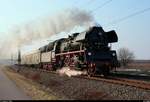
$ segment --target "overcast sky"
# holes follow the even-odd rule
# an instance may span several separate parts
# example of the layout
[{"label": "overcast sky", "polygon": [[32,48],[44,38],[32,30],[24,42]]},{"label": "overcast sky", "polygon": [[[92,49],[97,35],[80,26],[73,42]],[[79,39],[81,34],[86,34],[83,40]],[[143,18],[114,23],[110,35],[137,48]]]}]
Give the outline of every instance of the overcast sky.
[{"label": "overcast sky", "polygon": [[[0,0],[0,40],[6,40],[8,37],[13,36],[11,33],[4,34],[7,32],[11,29],[17,26],[22,25],[29,22],[37,20],[40,18],[52,15],[54,15],[66,9],[70,9],[75,7],[84,10],[89,11],[93,11],[92,14],[94,17],[96,22],[98,22],[103,27],[105,31],[114,30],[116,31],[118,35],[119,41],[118,43],[113,44],[113,49],[117,50],[118,49],[122,47],[126,47],[130,49],[130,50],[134,52],[137,59],[150,59],[150,45],[149,47],[150,41],[150,11],[145,12],[125,20],[121,22],[111,24],[111,22],[117,20],[134,13],[145,9],[150,7],[150,0],[113,0],[109,2],[109,0]],[[109,3],[105,4],[104,3],[108,2]],[[101,7],[98,9],[96,8]]]}]

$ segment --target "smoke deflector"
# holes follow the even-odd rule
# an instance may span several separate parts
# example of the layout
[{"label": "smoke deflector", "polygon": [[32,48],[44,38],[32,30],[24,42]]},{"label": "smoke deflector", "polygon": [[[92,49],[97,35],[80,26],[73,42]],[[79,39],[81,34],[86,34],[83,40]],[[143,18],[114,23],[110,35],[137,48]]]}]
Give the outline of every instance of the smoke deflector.
[{"label": "smoke deflector", "polygon": [[112,31],[106,32],[107,37],[108,39],[107,38],[109,44],[110,43],[118,42],[118,37],[115,31],[113,29]]}]

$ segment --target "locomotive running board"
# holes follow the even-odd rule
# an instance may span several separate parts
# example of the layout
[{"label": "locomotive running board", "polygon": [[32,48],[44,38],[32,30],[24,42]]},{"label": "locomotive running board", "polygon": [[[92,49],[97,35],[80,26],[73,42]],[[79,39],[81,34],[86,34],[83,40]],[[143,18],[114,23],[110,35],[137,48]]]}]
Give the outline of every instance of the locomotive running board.
[{"label": "locomotive running board", "polygon": [[78,51],[68,52],[64,53],[56,54],[56,56],[65,55],[71,54],[80,53],[82,52],[83,54],[85,51],[86,50],[82,50]]}]

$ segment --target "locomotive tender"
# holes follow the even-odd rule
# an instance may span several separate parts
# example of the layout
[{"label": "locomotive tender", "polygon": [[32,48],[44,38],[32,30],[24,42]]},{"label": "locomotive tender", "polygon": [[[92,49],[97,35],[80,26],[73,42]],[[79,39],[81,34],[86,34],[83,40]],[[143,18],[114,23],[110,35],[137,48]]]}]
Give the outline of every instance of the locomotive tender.
[{"label": "locomotive tender", "polygon": [[92,76],[96,73],[100,73],[106,76],[114,68],[118,67],[118,63],[116,51],[115,50],[111,50],[111,46],[110,48],[109,44],[119,41],[116,33],[114,30],[107,32],[104,31],[102,27],[92,26],[94,27],[90,27],[87,31],[80,33],[75,33],[70,36],[66,38],[59,39],[44,46],[40,48],[35,52],[27,55],[22,56],[21,64],[29,66],[36,67],[48,70],[56,70],[63,67],[70,67],[71,69],[82,70],[87,70],[88,75]]}]

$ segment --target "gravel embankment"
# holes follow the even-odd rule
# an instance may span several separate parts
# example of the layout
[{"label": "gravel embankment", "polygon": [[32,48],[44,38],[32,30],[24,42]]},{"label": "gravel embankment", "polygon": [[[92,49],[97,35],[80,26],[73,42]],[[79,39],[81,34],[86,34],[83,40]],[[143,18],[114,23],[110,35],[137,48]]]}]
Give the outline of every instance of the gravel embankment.
[{"label": "gravel embankment", "polygon": [[33,100],[58,100],[59,98],[51,93],[49,92],[52,91],[48,88],[41,86],[43,85],[37,84],[38,83],[31,81],[33,80],[28,79],[21,75],[9,69],[5,69],[3,70],[6,75],[12,80],[16,83],[16,85],[22,89],[27,95],[31,96]]},{"label": "gravel embankment", "polygon": [[58,76],[60,75],[44,72],[38,72],[37,70],[31,69],[30,70],[26,68],[19,71],[20,74],[26,76],[26,77],[31,79],[46,86],[47,88],[48,86],[55,96],[59,96],[63,99],[71,99],[90,100],[88,99],[97,100],[150,100],[150,90],[146,90],[140,89],[133,87],[124,85],[120,85],[112,84],[100,81],[84,79],[74,78],[76,77]]}]

